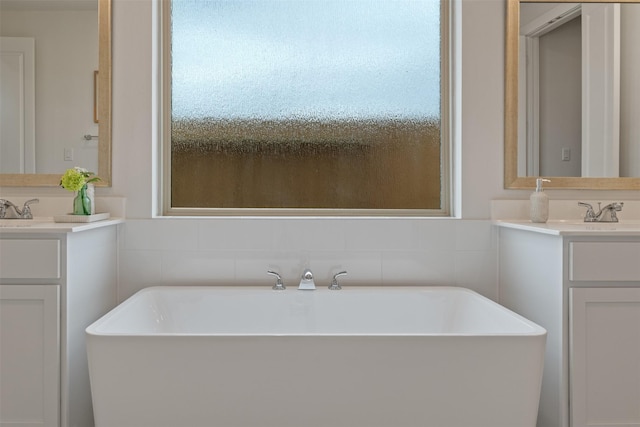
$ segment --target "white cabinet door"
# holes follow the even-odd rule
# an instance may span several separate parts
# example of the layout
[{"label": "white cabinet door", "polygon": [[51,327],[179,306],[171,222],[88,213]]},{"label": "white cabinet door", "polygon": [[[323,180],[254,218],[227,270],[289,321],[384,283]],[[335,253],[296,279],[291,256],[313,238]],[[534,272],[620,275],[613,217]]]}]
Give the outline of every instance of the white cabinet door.
[{"label": "white cabinet door", "polygon": [[59,285],[0,285],[0,427],[31,427],[38,426],[55,427],[59,425],[60,390],[59,343]]},{"label": "white cabinet door", "polygon": [[571,427],[633,426],[640,427],[640,288],[570,288],[570,377]]}]

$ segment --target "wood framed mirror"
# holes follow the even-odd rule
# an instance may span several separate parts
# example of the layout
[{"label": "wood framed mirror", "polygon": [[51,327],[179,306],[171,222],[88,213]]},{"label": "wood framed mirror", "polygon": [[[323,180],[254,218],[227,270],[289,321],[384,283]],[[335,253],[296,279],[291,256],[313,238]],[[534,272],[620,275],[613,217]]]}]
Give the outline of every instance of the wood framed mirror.
[{"label": "wood framed mirror", "polygon": [[[0,186],[54,187],[59,185],[60,178],[66,169],[76,166],[84,167],[96,173],[101,179],[96,186],[111,186],[111,180],[111,18],[112,0],[82,0],[46,2],[26,2],[18,0],[3,0],[0,4],[3,19],[2,32],[2,45],[8,39],[30,39],[35,59],[32,74],[32,106],[26,116],[31,128],[26,129],[21,118],[15,119],[17,135],[3,136],[1,149],[18,139],[16,161],[6,161],[0,169]],[[48,23],[55,27],[53,36],[44,31]],[[32,142],[25,144],[22,134],[32,134]],[[31,149],[20,148],[31,145]]]},{"label": "wood framed mirror", "polygon": [[[534,189],[536,176],[544,176],[552,180],[545,188],[640,190],[640,123],[636,123],[640,113],[640,76],[640,53],[636,54],[640,31],[640,3],[631,0],[570,2],[566,0],[545,1],[537,0],[507,0],[506,17],[505,65],[504,186],[509,189]],[[543,50],[545,44],[557,47],[561,44],[552,36],[570,27],[572,21],[579,30],[570,29],[573,38],[569,49],[577,54],[547,53]],[[577,75],[571,74],[565,69],[553,69],[564,58],[577,55]],[[572,113],[578,119],[571,124],[578,134],[555,132],[560,128],[564,129]],[[564,166],[572,160],[580,160],[576,171],[564,173],[554,162]],[[557,84],[562,88],[574,86],[574,95],[565,95],[559,100],[550,96],[559,93]],[[600,27],[608,28],[602,43],[595,38],[602,31]],[[631,30],[626,30],[631,19],[639,19]],[[566,99],[572,99],[572,111],[562,102]],[[545,86],[555,76],[556,86]],[[552,106],[558,107],[559,111],[553,112]],[[545,161],[548,154],[553,161]],[[604,19],[604,24],[593,25]],[[605,68],[594,69],[597,65]]]}]

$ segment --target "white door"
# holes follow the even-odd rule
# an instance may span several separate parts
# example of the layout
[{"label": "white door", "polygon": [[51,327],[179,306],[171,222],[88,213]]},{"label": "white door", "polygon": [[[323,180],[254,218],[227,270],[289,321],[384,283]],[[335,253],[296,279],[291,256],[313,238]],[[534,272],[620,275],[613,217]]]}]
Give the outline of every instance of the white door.
[{"label": "white door", "polygon": [[59,285],[0,285],[0,427],[59,427],[60,400],[59,315]]},{"label": "white door", "polygon": [[571,427],[640,427],[640,288],[570,288],[570,377]]},{"label": "white door", "polygon": [[0,173],[35,173],[35,43],[33,38],[21,37],[0,37]]}]

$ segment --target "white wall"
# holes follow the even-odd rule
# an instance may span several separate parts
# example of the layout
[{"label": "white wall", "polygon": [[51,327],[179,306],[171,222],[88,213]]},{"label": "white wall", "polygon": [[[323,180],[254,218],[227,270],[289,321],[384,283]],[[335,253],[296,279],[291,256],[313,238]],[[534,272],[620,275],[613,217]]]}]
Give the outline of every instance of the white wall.
[{"label": "white wall", "polygon": [[[495,231],[490,222],[491,199],[527,199],[530,191],[503,190],[504,0],[465,0],[462,4],[462,32],[459,77],[461,121],[457,129],[459,143],[454,155],[460,157],[461,167],[455,171],[461,187],[458,193],[461,219],[374,219],[262,218],[153,219],[157,169],[153,160],[159,151],[154,125],[156,95],[153,87],[158,72],[154,70],[152,0],[118,0],[113,3],[113,78],[113,188],[97,190],[99,196],[127,196],[127,221],[120,231],[119,268],[119,298],[123,299],[142,287],[159,284],[270,284],[272,279],[264,274],[268,268],[281,268],[286,283],[295,284],[307,259],[320,283],[326,283],[331,271],[343,268],[350,271],[343,284],[389,283],[406,284],[422,283],[470,287],[494,299],[497,294],[497,265]],[[638,191],[605,191],[549,190],[551,199],[639,200]],[[4,195],[58,194],[68,197],[62,190],[26,189],[1,189]]]},{"label": "white wall", "polygon": [[[2,12],[0,22],[0,35],[16,37],[35,37],[36,99],[35,111],[36,131],[36,173],[61,173],[69,168],[78,165],[93,171],[97,170],[97,141],[86,142],[82,137],[88,133],[96,136],[99,128],[93,121],[93,72],[98,69],[98,47],[97,10],[7,10]],[[64,148],[74,149],[74,160],[64,161]]]}]

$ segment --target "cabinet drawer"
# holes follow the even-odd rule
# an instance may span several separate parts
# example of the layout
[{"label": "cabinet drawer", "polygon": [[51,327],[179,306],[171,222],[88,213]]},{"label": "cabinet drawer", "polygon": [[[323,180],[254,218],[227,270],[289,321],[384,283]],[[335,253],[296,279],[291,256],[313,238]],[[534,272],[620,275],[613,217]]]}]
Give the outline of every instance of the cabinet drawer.
[{"label": "cabinet drawer", "polygon": [[56,279],[60,278],[60,240],[56,239],[0,239],[0,278],[5,279]]},{"label": "cabinet drawer", "polygon": [[640,242],[570,242],[569,271],[569,280],[574,281],[640,281]]}]

